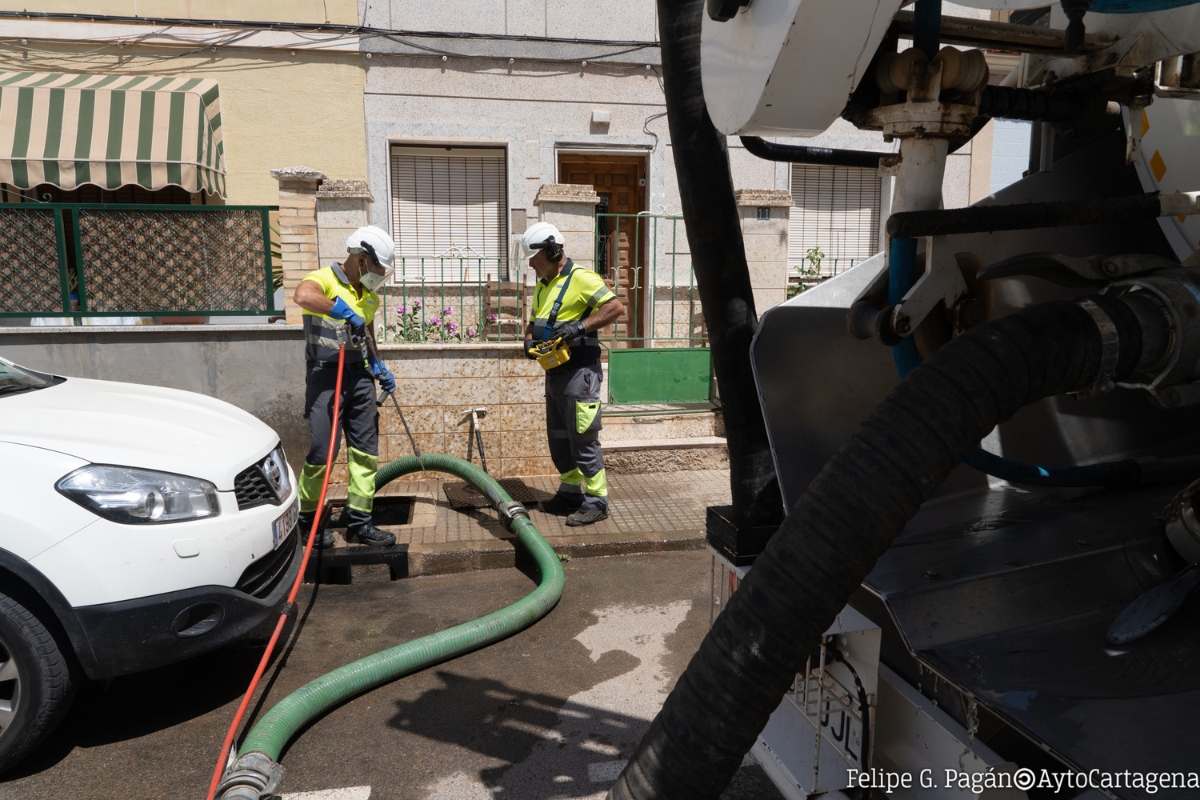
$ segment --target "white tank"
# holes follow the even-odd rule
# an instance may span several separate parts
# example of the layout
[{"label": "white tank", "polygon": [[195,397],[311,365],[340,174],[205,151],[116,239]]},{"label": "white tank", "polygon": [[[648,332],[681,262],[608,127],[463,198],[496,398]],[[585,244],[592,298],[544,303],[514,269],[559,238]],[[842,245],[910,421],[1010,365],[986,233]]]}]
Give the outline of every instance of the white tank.
[{"label": "white tank", "polygon": [[754,0],[729,21],[715,22],[705,14],[702,29],[702,81],[709,114],[717,129],[729,135],[816,136],[827,129],[837,119],[854,88],[863,77],[902,0]]}]

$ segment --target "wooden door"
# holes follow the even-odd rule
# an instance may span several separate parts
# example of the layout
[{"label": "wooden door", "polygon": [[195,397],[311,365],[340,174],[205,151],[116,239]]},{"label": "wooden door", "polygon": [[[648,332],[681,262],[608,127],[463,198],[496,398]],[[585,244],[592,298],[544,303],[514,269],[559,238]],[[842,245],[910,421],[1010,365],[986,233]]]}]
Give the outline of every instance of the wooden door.
[{"label": "wooden door", "polygon": [[[600,195],[601,202],[597,209],[597,236],[596,269],[625,305],[625,311],[616,324],[615,337],[631,341],[613,343],[617,346],[638,346],[643,335],[645,288],[654,279],[647,268],[646,221],[635,216],[646,209],[646,162],[644,157],[624,156],[560,154],[559,159],[559,179],[562,183],[589,185]],[[612,326],[601,331],[601,337],[614,336]]]}]

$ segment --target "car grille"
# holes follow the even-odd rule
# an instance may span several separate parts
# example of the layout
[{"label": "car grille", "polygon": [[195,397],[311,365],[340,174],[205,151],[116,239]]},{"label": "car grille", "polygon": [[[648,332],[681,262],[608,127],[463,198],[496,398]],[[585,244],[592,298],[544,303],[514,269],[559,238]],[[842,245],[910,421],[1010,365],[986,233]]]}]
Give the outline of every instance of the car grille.
[{"label": "car grille", "polygon": [[267,504],[275,504],[279,502],[272,488],[263,474],[259,464],[254,464],[245,469],[236,476],[234,488],[239,509],[244,510]]},{"label": "car grille", "polygon": [[234,588],[260,598],[269,595],[288,568],[297,551],[297,527],[276,550],[250,564],[242,574]]}]

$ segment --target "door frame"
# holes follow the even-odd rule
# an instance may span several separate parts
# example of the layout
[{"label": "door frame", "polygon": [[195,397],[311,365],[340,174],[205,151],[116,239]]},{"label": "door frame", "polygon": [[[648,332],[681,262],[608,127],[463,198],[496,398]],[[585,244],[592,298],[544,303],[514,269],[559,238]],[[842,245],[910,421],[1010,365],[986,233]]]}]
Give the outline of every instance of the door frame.
[{"label": "door frame", "polygon": [[[642,196],[643,212],[650,212],[652,199],[651,188],[652,148],[641,146],[621,147],[605,146],[591,147],[575,145],[556,147],[554,151],[555,183],[562,183],[562,167],[564,160],[569,161],[572,156],[590,158],[609,157],[629,163],[637,162],[641,168],[641,177],[645,185],[637,187]],[[638,240],[639,250],[637,257],[642,276],[641,301],[637,316],[637,330],[642,333],[641,339],[624,342],[621,346],[630,347],[642,346],[653,337],[645,335],[651,320],[649,303],[654,301],[653,282],[657,277],[650,274],[650,248],[649,235],[643,230]]]}]

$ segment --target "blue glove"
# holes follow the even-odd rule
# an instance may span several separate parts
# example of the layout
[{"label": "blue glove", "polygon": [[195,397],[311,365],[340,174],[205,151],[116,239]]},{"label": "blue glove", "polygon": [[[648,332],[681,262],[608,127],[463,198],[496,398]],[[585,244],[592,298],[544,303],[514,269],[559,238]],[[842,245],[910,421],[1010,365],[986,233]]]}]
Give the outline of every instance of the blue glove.
[{"label": "blue glove", "polygon": [[370,362],[373,372],[377,378],[380,386],[387,394],[393,394],[397,389],[394,377],[383,362],[375,358],[371,358]]},{"label": "blue glove", "polygon": [[334,306],[328,314],[334,318],[343,320],[347,322],[356,336],[365,336],[365,320],[359,315],[347,304],[343,298],[339,297],[335,300]]}]

